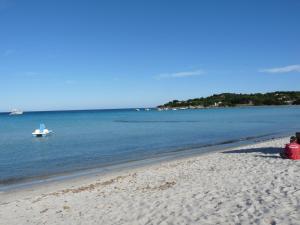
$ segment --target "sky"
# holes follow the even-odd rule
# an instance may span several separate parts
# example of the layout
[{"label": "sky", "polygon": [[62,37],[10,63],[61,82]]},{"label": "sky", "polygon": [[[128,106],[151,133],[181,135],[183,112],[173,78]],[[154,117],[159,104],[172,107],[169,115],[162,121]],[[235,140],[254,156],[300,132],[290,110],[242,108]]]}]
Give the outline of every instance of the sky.
[{"label": "sky", "polygon": [[93,109],[139,107],[150,107],[159,105],[174,99],[182,100],[199,97],[204,97],[216,93],[228,92],[245,93],[294,90],[300,92],[300,0],[201,0],[109,0],[105,1],[91,0],[0,0],[0,111],[8,111],[15,108],[27,110]]}]

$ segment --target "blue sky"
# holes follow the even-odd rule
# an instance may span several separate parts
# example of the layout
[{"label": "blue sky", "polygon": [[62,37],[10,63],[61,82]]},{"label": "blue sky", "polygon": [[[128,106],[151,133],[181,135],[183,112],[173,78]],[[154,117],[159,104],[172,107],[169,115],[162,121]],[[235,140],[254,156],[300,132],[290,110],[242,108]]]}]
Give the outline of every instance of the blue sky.
[{"label": "blue sky", "polygon": [[296,0],[246,0],[226,1],[208,0],[204,1],[190,0],[185,1],[163,0],[110,0],[104,1],[56,0],[42,1],[0,0],[0,111],[7,111],[13,108],[28,110],[84,109],[95,108],[109,108],[155,106],[173,99],[185,99],[209,95],[222,92],[265,92],[279,90],[300,90],[300,27],[300,1]]}]

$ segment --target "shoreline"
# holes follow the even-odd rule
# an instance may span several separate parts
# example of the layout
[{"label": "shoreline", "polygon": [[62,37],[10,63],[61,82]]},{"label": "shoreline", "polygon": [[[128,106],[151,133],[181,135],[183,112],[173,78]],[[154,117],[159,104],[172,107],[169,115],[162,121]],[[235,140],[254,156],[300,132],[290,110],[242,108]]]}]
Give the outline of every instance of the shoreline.
[{"label": "shoreline", "polygon": [[123,170],[129,170],[132,168],[143,167],[149,165],[154,165],[158,163],[166,162],[178,159],[182,159],[195,156],[199,156],[209,154],[228,149],[245,146],[259,142],[266,141],[274,139],[283,138],[291,135],[291,133],[278,133],[276,134],[269,134],[257,136],[249,137],[233,140],[229,140],[222,142],[212,144],[208,144],[197,147],[184,147],[175,149],[169,152],[166,152],[146,158],[139,159],[103,166],[94,167],[85,169],[81,169],[44,176],[40,176],[27,178],[17,179],[17,181],[9,182],[3,184],[3,181],[0,185],[0,192],[10,192],[15,190],[33,188],[36,186],[46,185],[55,182],[64,182],[65,180],[84,179],[84,177],[89,177],[97,175],[104,175],[109,174]]},{"label": "shoreline", "polygon": [[23,224],[93,224],[163,224],[297,224],[300,220],[300,210],[299,206],[300,198],[300,161],[280,159],[278,153],[290,138],[286,137],[263,141],[247,145],[220,150],[216,152],[175,159],[141,167],[132,168],[104,175],[98,175],[42,185],[16,191],[0,193],[0,216],[4,224],[9,225],[18,224],[21,220]]}]

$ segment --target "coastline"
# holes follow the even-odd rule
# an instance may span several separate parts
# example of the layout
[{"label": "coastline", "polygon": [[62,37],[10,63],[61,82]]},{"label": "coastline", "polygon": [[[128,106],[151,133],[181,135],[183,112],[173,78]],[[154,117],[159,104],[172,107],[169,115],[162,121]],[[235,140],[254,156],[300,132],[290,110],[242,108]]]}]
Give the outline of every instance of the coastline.
[{"label": "coastline", "polygon": [[[300,210],[298,206],[300,199],[300,161],[284,160],[278,157],[278,153],[283,146],[288,141],[288,137],[262,141],[242,146],[224,149],[200,155],[192,155],[171,160],[165,160],[152,164],[124,169],[105,174],[98,174],[60,181],[9,192],[0,193],[0,216],[4,224],[14,224],[18,221],[23,221],[23,224],[40,224],[46,222],[50,224],[130,224],[134,223],[145,224],[171,223],[176,224],[215,224],[219,223],[232,224],[236,223],[247,224],[296,224],[300,219]],[[15,211],[14,216],[9,212]]]},{"label": "coastline", "polygon": [[[154,161],[161,157],[176,155],[184,155],[190,152],[200,153],[217,148],[245,144],[261,135],[267,134],[271,136],[275,132],[285,134],[299,129],[298,124],[294,123],[295,119],[300,115],[300,108],[296,107],[289,108],[283,107],[264,107],[258,110],[252,107],[248,109],[240,109],[201,111],[167,112],[163,113],[155,112],[134,112],[126,113],[122,110],[102,113],[95,112],[73,113],[64,112],[28,114],[21,117],[10,117],[4,120],[2,128],[7,127],[1,136],[0,153],[3,168],[0,172],[0,190],[8,189],[7,185],[18,186],[27,185],[55,180],[61,180],[70,177],[86,175],[90,172],[94,173],[97,169],[101,170],[119,164],[129,164],[136,161],[150,159]],[[46,123],[48,127],[55,131],[53,137],[42,139],[32,138],[31,131],[40,120]],[[79,123],[75,122],[80,118],[84,118],[84,122]],[[113,131],[114,135],[109,134],[107,130]],[[86,125],[89,129],[80,129]],[[20,129],[15,129],[17,123]],[[281,124],[291,124],[285,127]],[[119,132],[117,127],[123,128]],[[123,141],[114,141],[119,139]]]},{"label": "coastline", "polygon": [[214,153],[226,149],[245,146],[259,142],[291,136],[291,133],[279,133],[275,134],[267,134],[259,136],[251,136],[239,139],[231,140],[198,146],[189,146],[180,148],[176,148],[171,151],[164,152],[151,157],[138,159],[134,160],[121,162],[117,164],[116,163],[109,165],[84,169],[81,169],[54,174],[42,176],[33,177],[18,179],[4,183],[2,180],[0,183],[0,192],[7,192],[14,191],[19,189],[23,189],[34,188],[34,186],[46,185],[50,183],[57,182],[62,182],[65,180],[84,179],[86,177],[93,177],[95,174],[101,176],[124,170],[129,170],[132,168],[142,167],[159,163],[164,162],[195,156],[200,156],[206,154]]},{"label": "coastline", "polygon": [[214,109],[227,109],[244,108],[266,108],[271,107],[269,108],[279,107],[277,108],[284,107],[300,107],[300,105],[290,105],[285,104],[281,105],[244,105],[226,106],[222,106],[212,107],[212,106],[196,108],[183,107],[174,107],[160,108],[158,107],[154,109],[162,109],[157,111],[166,111],[175,109],[178,110],[197,110]]}]

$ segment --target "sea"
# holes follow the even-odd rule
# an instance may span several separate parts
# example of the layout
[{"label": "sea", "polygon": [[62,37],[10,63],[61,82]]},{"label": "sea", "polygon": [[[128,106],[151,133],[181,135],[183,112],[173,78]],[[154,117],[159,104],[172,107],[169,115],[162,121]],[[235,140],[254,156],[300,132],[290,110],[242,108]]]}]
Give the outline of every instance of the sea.
[{"label": "sea", "polygon": [[[6,113],[0,113],[0,191],[21,184],[39,182],[46,179],[64,177],[92,170],[111,167],[149,159],[156,159],[177,154],[184,155],[191,151],[195,154],[202,154],[229,146],[236,146],[265,139],[290,135],[300,130],[300,106],[269,106],[267,107],[250,107],[216,108],[193,110],[180,110],[158,111],[154,109],[147,111],[142,109],[138,112],[134,109],[96,110],[27,112],[22,115],[16,116],[10,116]],[[42,138],[33,137],[32,132],[39,127],[40,123],[44,123],[48,129],[53,130],[53,134]]]}]

